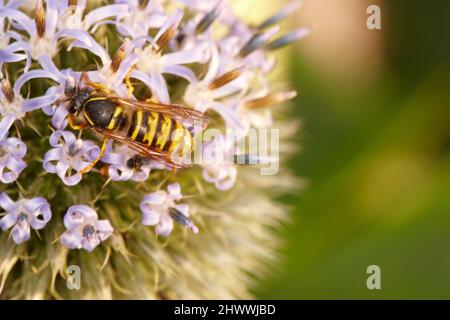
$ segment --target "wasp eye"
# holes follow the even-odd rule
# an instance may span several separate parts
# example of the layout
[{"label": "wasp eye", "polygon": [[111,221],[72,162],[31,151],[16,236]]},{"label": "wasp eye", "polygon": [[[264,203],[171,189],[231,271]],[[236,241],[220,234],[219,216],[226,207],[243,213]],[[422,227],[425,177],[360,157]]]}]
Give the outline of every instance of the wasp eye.
[{"label": "wasp eye", "polygon": [[77,101],[73,101],[69,104],[68,111],[71,114],[76,114],[78,112],[79,108],[79,103],[78,105]]}]

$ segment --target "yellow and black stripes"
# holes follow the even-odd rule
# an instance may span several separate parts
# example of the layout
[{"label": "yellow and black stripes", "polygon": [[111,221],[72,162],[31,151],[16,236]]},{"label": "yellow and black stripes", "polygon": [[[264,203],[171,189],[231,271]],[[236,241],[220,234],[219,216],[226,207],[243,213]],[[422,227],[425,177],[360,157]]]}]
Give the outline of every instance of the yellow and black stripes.
[{"label": "yellow and black stripes", "polygon": [[189,130],[185,129],[181,123],[171,118],[166,115],[155,112],[150,112],[139,110],[133,112],[128,130],[127,135],[131,140],[145,144],[150,147],[167,152],[180,152],[182,155],[190,150],[192,143],[192,137]]},{"label": "yellow and black stripes", "polygon": [[123,111],[122,107],[118,106],[115,110],[113,115],[107,128],[109,130],[113,130],[119,127],[119,126],[122,122],[124,117],[123,115]]}]

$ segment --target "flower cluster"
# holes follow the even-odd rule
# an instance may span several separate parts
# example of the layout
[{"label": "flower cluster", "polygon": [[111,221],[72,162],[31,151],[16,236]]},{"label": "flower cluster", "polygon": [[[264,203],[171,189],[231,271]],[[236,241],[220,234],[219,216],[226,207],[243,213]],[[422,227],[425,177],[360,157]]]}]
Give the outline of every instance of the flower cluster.
[{"label": "flower cluster", "polygon": [[[160,0],[140,1],[136,0],[108,2],[90,1],[22,0],[0,4],[0,60],[1,74],[0,109],[0,180],[6,193],[0,194],[0,206],[5,210],[0,215],[0,226],[3,231],[10,229],[13,241],[19,244],[31,239],[30,230],[50,229],[38,241],[50,241],[55,247],[57,238],[64,248],[92,251],[104,241],[111,238],[110,247],[128,257],[129,231],[155,226],[154,233],[165,237],[174,232],[174,223],[196,233],[208,226],[192,207],[197,193],[204,196],[210,186],[223,192],[234,188],[238,175],[237,164],[216,161],[237,152],[222,135],[204,144],[202,170],[190,169],[176,171],[171,167],[143,155],[129,145],[113,138],[101,148],[98,142],[105,130],[90,130],[73,124],[70,91],[86,82],[114,96],[194,109],[209,115],[220,131],[233,130],[241,140],[251,128],[270,128],[273,124],[271,106],[285,102],[295,97],[295,92],[286,88],[273,90],[268,76],[276,65],[272,52],[306,36],[311,29],[303,28],[283,34],[279,25],[299,7],[299,1],[293,0],[272,16],[257,25],[250,25],[237,14],[228,0]],[[194,197],[182,197],[181,187],[188,189]],[[142,211],[138,220],[134,215],[135,209]],[[14,203],[7,193],[20,199]]]}]

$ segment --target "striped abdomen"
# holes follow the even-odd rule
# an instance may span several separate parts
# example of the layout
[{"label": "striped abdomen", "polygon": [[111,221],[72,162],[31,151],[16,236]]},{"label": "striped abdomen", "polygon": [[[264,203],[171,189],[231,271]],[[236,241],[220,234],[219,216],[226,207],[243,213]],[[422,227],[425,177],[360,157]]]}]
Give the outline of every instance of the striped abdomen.
[{"label": "striped abdomen", "polygon": [[192,143],[192,136],[189,130],[185,128],[181,123],[163,114],[152,112],[137,110],[132,113],[127,133],[127,136],[132,140],[146,145],[159,150],[171,153],[176,152],[182,155],[191,151]]}]

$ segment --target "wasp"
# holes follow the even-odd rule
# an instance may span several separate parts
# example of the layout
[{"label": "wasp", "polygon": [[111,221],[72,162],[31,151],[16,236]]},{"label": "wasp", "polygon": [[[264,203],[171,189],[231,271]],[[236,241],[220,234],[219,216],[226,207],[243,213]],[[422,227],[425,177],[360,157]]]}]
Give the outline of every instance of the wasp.
[{"label": "wasp", "polygon": [[99,160],[103,157],[108,141],[112,140],[126,145],[137,153],[127,161],[127,166],[135,168],[154,160],[172,169],[182,168],[186,166],[180,159],[191,152],[194,144],[194,137],[193,124],[200,124],[202,130],[206,128],[209,119],[205,114],[196,110],[176,104],[164,104],[150,100],[142,101],[120,97],[101,84],[91,81],[84,72],[76,85],[74,81],[67,81],[65,85],[65,99],[68,103],[68,118],[70,127],[75,130],[80,130],[87,127],[98,133],[103,137],[103,141],[99,157],[79,172],[83,174],[92,169]]}]

